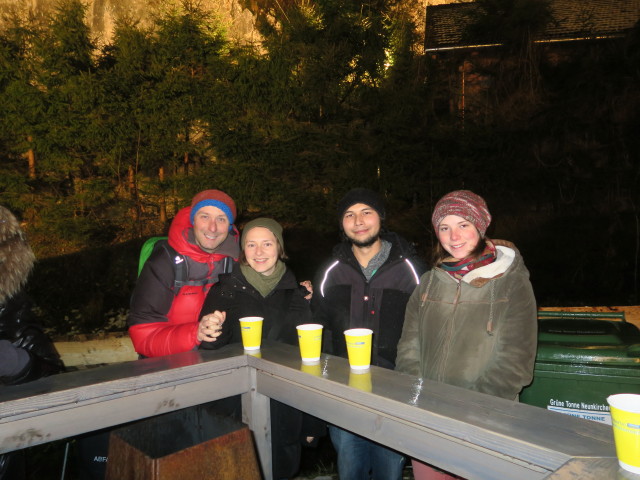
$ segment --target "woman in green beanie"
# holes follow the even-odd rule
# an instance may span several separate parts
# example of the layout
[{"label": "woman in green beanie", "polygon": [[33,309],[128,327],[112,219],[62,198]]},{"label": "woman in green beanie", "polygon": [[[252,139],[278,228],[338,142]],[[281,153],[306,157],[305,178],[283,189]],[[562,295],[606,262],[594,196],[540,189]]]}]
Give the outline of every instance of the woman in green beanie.
[{"label": "woman in green beanie", "polygon": [[[218,322],[222,321],[222,332],[215,342],[202,342],[200,349],[217,349],[227,344],[241,342],[240,318],[250,316],[263,316],[262,338],[296,346],[298,345],[296,325],[312,322],[309,300],[311,294],[309,282],[302,282],[307,288],[298,283],[293,273],[283,262],[286,258],[281,225],[271,218],[258,218],[247,223],[242,231],[240,265],[235,267],[233,273],[220,275],[218,283],[213,286],[207,296],[200,314],[201,322],[214,318]],[[324,424],[316,419],[277,401],[271,400],[273,479],[293,478],[299,469],[302,442],[311,443],[315,437],[324,434]]]}]

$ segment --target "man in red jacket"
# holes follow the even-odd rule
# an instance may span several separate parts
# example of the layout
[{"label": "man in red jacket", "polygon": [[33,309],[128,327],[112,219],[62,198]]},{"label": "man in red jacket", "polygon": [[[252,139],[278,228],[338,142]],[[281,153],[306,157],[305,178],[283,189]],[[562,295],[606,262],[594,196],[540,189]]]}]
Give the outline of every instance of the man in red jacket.
[{"label": "man in red jacket", "polygon": [[[220,190],[206,190],[195,195],[190,206],[179,210],[169,229],[168,244],[171,248],[160,245],[156,247],[142,269],[132,297],[128,321],[130,335],[136,351],[144,357],[157,357],[194,349],[203,341],[214,341],[219,334],[219,326],[214,319],[200,324],[198,316],[207,293],[213,284],[217,282],[219,273],[229,273],[239,256],[238,232],[233,223],[236,216],[236,207],[232,198]],[[184,278],[175,278],[179,268],[186,272]]]},{"label": "man in red jacket", "polygon": [[[217,190],[205,190],[194,196],[190,206],[180,210],[172,221],[167,240],[159,241],[142,269],[132,296],[128,321],[129,333],[136,351],[143,357],[157,357],[195,349],[203,341],[215,341],[221,330],[218,319],[212,318],[202,323],[198,317],[208,291],[217,282],[219,274],[230,272],[239,255],[239,234],[233,224],[236,217],[236,207],[234,201],[224,192]],[[80,480],[101,480],[105,477],[110,428],[82,436],[77,439]],[[220,401],[195,407],[199,412],[194,415],[203,422],[211,421],[211,414],[239,416],[239,401],[233,397],[227,402]],[[184,409],[181,414],[185,425],[192,425],[193,409]]]}]

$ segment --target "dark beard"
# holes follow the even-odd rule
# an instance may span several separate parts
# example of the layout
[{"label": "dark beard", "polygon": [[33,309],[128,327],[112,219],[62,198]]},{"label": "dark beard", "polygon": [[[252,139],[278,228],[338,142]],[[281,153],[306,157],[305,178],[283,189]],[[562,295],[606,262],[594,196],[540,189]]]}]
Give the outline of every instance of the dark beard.
[{"label": "dark beard", "polygon": [[364,241],[359,241],[349,238],[349,240],[351,244],[359,248],[365,248],[370,247],[375,243],[377,242],[380,237],[380,233],[379,233]]}]

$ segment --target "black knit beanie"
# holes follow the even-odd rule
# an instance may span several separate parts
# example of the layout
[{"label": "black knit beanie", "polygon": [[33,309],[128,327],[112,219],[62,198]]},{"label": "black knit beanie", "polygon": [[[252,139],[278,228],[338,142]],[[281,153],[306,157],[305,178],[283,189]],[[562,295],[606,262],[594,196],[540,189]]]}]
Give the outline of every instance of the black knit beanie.
[{"label": "black knit beanie", "polygon": [[343,198],[339,202],[337,208],[338,219],[341,225],[343,215],[348,208],[356,204],[361,203],[373,208],[378,214],[383,221],[385,217],[385,210],[383,198],[378,193],[366,188],[354,188],[345,194]]}]

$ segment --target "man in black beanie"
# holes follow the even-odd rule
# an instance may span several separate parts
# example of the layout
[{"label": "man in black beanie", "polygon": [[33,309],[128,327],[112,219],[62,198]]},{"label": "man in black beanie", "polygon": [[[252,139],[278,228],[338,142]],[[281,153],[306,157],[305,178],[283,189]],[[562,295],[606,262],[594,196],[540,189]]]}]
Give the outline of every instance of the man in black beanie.
[{"label": "man in black beanie", "polygon": [[[368,328],[373,330],[372,365],[393,369],[396,356],[396,347],[402,331],[406,304],[424,270],[424,265],[411,245],[397,234],[384,231],[385,206],[381,197],[374,191],[362,187],[348,191],[338,204],[338,221],[345,240],[334,248],[332,260],[321,269],[317,277],[312,302],[314,321],[323,325],[329,337],[324,347],[326,352],[348,358],[343,331],[352,328]],[[403,455],[367,439],[335,426],[330,426],[330,436],[338,456],[338,472],[341,480],[354,480],[364,478],[400,480],[405,460]]]}]

